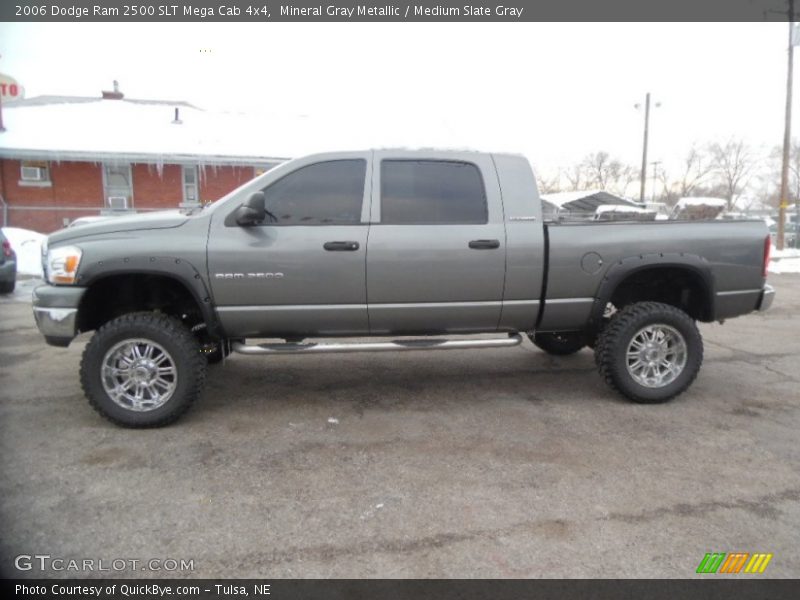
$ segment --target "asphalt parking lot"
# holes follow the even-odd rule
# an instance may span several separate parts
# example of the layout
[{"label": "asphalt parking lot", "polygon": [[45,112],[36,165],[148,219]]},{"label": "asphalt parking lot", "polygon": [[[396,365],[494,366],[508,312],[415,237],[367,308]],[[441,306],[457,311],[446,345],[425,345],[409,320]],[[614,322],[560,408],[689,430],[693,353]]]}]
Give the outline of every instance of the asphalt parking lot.
[{"label": "asphalt parking lot", "polygon": [[178,424],[164,429],[137,431],[116,428],[91,411],[81,392],[77,372],[84,338],[65,351],[45,345],[34,324],[24,287],[14,299],[0,300],[0,566],[3,576],[162,576],[165,572],[124,570],[115,572],[15,571],[14,556],[42,553],[65,559],[193,559],[194,570],[168,573],[188,577],[691,577],[706,552],[767,552],[775,554],[763,577],[800,576],[800,367],[800,275],[771,276],[778,293],[772,311],[701,327],[706,343],[705,365],[691,391],[667,405],[639,407],[612,394],[596,374],[590,350],[568,358],[551,358],[526,342],[522,348],[424,353],[394,353],[264,358],[238,356],[211,369],[206,395]]}]

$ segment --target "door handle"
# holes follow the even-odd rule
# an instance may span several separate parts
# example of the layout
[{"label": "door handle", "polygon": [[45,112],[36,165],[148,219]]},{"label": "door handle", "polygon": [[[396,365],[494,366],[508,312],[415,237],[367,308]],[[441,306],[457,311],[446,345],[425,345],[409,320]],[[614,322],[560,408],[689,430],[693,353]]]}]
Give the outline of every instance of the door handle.
[{"label": "door handle", "polygon": [[354,241],[332,241],[324,243],[323,248],[327,251],[357,251],[360,246],[358,242]]},{"label": "door handle", "polygon": [[496,239],[483,239],[481,240],[474,240],[470,241],[468,245],[470,249],[495,249],[500,247],[500,242]]}]

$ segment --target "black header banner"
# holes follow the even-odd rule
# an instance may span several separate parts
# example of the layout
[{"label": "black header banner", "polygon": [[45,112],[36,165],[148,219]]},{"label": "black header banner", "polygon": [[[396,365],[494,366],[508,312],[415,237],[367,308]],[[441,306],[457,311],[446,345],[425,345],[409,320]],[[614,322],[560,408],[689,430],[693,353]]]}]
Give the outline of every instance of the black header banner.
[{"label": "black header banner", "polygon": [[321,1],[203,0],[113,0],[109,1],[85,0],[3,0],[0,4],[0,21],[11,22],[302,22],[482,22],[625,21],[787,21],[789,17],[789,0],[481,0],[394,2]]}]

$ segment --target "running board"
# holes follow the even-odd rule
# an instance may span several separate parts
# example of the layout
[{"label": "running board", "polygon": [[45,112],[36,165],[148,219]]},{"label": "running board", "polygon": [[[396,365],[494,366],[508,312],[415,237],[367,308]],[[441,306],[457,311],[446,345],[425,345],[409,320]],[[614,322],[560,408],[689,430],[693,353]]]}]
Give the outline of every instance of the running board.
[{"label": "running board", "polygon": [[514,333],[504,338],[458,340],[436,339],[395,340],[387,342],[319,343],[279,343],[250,345],[239,342],[233,342],[231,347],[234,352],[250,355],[303,354],[370,352],[428,350],[449,350],[487,348],[510,347],[519,345],[523,341],[520,333]]}]

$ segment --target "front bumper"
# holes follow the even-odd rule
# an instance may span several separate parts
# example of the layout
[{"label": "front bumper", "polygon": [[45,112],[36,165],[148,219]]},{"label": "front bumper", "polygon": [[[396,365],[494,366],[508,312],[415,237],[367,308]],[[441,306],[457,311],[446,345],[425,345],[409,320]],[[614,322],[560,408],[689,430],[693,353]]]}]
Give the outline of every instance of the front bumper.
[{"label": "front bumper", "polygon": [[33,289],[33,310],[36,323],[48,344],[65,348],[77,334],[77,323],[78,307],[87,288],[75,287],[62,287],[47,285],[43,285]]},{"label": "front bumper", "polygon": [[774,300],[775,293],[775,289],[769,284],[765,284],[765,285],[761,292],[757,306],[757,311],[764,311],[768,310],[771,306]]}]

